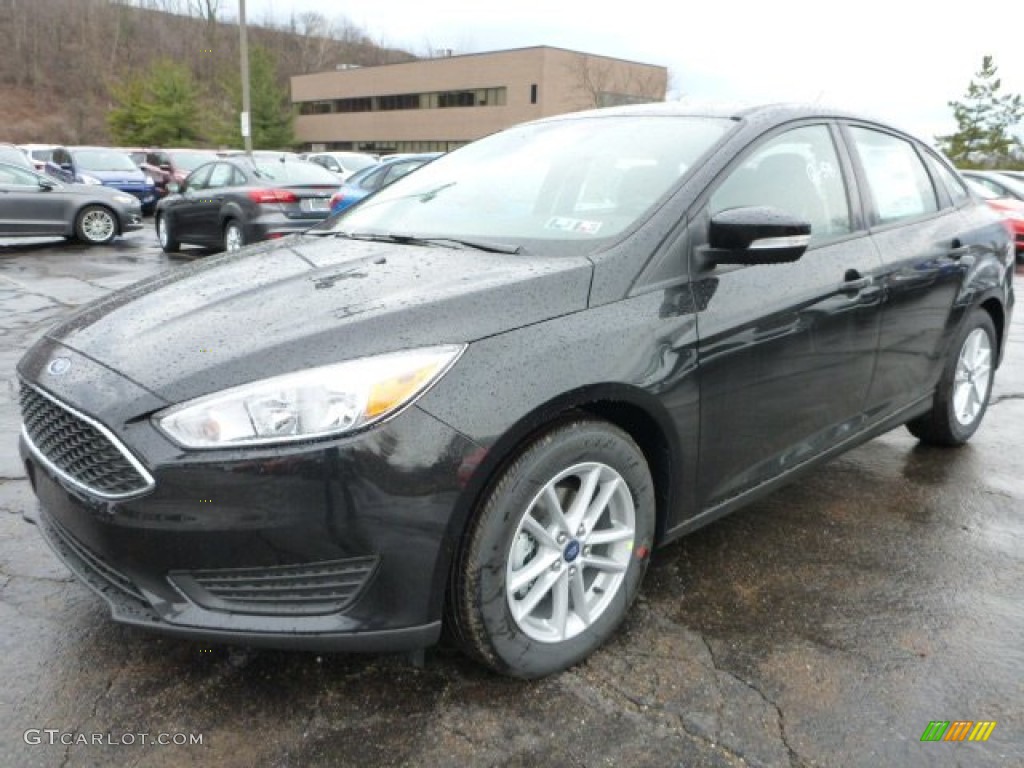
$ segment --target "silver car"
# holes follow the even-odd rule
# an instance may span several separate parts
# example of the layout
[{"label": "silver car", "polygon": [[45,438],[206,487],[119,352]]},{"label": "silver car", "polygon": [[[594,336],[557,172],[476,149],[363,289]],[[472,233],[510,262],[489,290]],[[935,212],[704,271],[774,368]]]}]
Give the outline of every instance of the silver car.
[{"label": "silver car", "polygon": [[143,227],[141,205],[136,197],[118,190],[98,185],[72,184],[59,182],[50,177],[16,165],[0,162],[0,237],[61,236],[77,239],[89,244],[106,244],[125,232]]}]

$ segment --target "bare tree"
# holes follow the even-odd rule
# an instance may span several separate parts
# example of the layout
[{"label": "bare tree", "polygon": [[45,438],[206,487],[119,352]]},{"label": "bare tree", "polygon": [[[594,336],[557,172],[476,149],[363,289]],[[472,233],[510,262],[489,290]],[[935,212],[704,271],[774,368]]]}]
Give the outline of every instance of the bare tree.
[{"label": "bare tree", "polygon": [[663,101],[665,97],[667,76],[661,68],[616,61],[603,57],[581,54],[566,65],[573,83],[573,96],[575,108],[592,108],[632,103]]}]

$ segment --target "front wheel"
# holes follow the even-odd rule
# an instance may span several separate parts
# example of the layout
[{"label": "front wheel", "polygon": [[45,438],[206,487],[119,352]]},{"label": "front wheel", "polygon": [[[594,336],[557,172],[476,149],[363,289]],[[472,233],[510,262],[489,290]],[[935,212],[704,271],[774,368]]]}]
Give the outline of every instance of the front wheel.
[{"label": "front wheel", "polygon": [[76,220],[75,229],[75,234],[78,239],[91,245],[101,245],[111,243],[118,234],[118,224],[114,213],[109,209],[100,205],[89,205],[82,209]]},{"label": "front wheel", "polygon": [[639,589],[654,538],[655,497],[652,479],[644,455],[627,433],[603,421],[577,420],[555,428],[531,442],[497,478],[467,534],[467,541],[452,582],[450,614],[455,637],[466,652],[501,673],[531,679],[557,672],[584,659],[610,637],[623,620]]},{"label": "front wheel", "polygon": [[969,316],[954,345],[939,382],[931,411],[909,422],[907,426],[911,433],[924,443],[947,446],[954,446],[966,443],[978,428],[986,411],[993,382],[997,341],[992,319],[986,311],[977,309]]}]

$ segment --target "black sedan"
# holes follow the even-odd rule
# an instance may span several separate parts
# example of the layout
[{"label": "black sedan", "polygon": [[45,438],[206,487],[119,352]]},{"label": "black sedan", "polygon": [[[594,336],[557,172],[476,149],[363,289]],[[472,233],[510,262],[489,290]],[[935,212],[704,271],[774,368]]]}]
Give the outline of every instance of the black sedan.
[{"label": "black sedan", "polygon": [[278,153],[273,155],[256,155],[251,159],[243,155],[220,159],[198,167],[179,185],[169,184],[170,195],[161,200],[155,213],[157,236],[164,252],[177,252],[183,242],[232,252],[249,243],[276,238],[306,229],[326,218],[330,211],[330,198],[338,185],[337,178],[319,165]]},{"label": "black sedan", "polygon": [[88,244],[106,244],[125,232],[142,228],[142,214],[139,200],[131,195],[104,186],[79,184],[65,184],[27,168],[0,162],[0,237],[32,237],[61,236],[78,239]]},{"label": "black sedan", "polygon": [[265,646],[346,650],[414,650],[437,641],[444,621],[466,652],[497,671],[521,677],[542,676],[581,661],[617,629],[639,589],[653,549],[769,492],[841,452],[905,423],[922,442],[953,447],[967,441],[982,423],[1013,307],[1013,248],[999,216],[967,192],[955,170],[923,143],[886,125],[814,106],[695,112],[665,104],[578,113],[515,127],[454,151],[304,235],[256,246],[152,279],[103,300],[50,331],[21,359],[22,455],[40,504],[38,523],[57,555],[108,603],[116,620],[181,636]]}]

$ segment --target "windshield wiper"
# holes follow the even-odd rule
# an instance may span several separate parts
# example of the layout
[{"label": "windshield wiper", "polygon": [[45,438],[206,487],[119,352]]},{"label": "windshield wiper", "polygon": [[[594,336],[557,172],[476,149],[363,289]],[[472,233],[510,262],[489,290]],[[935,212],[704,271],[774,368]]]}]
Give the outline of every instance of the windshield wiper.
[{"label": "windshield wiper", "polygon": [[332,234],[337,237],[349,239],[377,242],[386,242],[406,245],[427,246],[436,246],[454,248],[465,248],[493,253],[510,254],[518,254],[521,250],[521,246],[491,242],[449,237],[422,237],[410,235],[389,234],[383,233],[365,233],[340,231],[330,232],[312,232],[308,234]]}]

